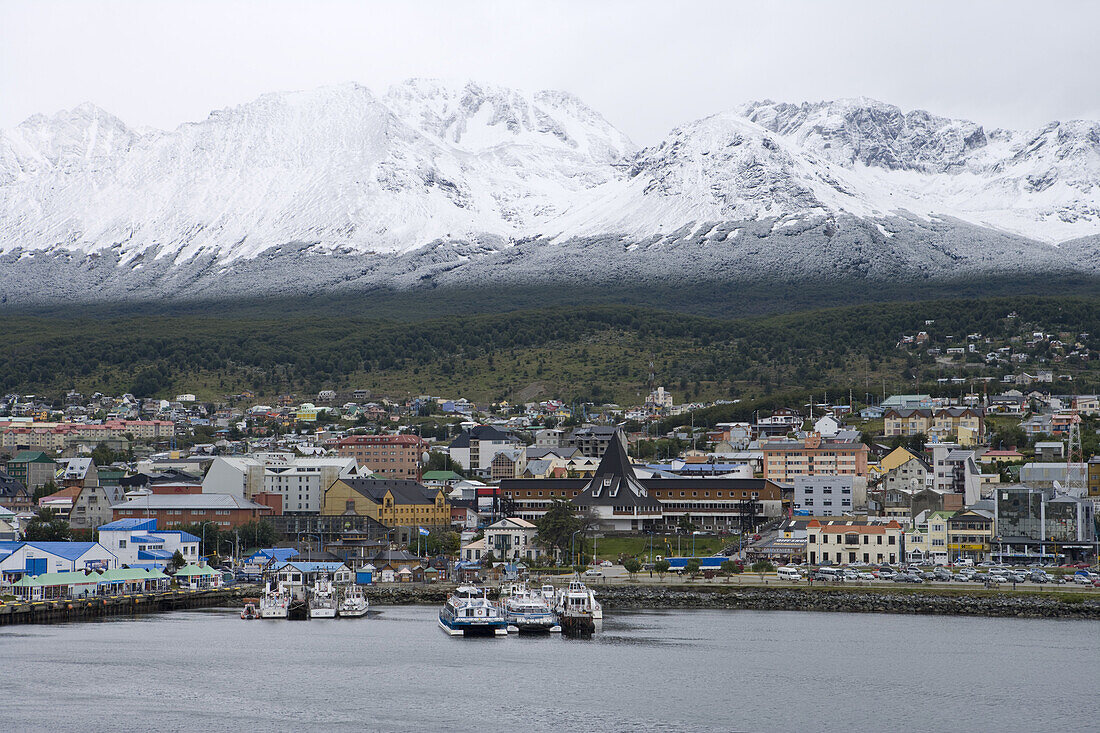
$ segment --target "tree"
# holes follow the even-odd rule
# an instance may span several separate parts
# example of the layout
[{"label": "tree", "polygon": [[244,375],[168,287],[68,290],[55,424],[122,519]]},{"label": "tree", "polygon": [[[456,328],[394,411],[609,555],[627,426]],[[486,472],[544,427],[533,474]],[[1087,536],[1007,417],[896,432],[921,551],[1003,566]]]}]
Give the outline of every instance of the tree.
[{"label": "tree", "polygon": [[199,554],[202,556],[206,556],[211,553],[216,553],[220,542],[222,538],[222,533],[219,529],[217,524],[211,521],[206,521],[187,524],[176,527],[193,535],[200,539]]},{"label": "tree", "polygon": [[106,466],[111,464],[117,460],[124,459],[126,455],[114,452],[106,443],[100,442],[92,452],[91,457],[96,466]]},{"label": "tree", "polygon": [[239,526],[237,530],[241,546],[245,548],[263,548],[273,546],[276,539],[275,527],[269,521],[260,519],[258,520],[251,520]]},{"label": "tree", "polygon": [[701,568],[700,561],[696,558],[690,558],[685,565],[685,572],[692,578],[696,577],[699,573]]},{"label": "tree", "polygon": [[766,560],[759,560],[751,565],[751,570],[759,574],[762,581],[764,576],[767,573],[776,571],[772,563]]},{"label": "tree", "polygon": [[173,555],[171,562],[173,569],[178,569],[186,565],[187,563],[181,552],[177,549]]},{"label": "tree", "polygon": [[696,525],[691,520],[689,515],[684,515],[680,517],[677,526],[677,531],[684,534],[689,534],[696,530]]},{"label": "tree", "polygon": [[536,523],[538,530],[538,540],[541,545],[549,549],[558,551],[561,555],[566,556],[570,553],[574,533],[582,530],[581,523],[575,513],[575,506],[569,501],[554,500],[546,512]]},{"label": "tree", "polygon": [[735,572],[736,564],[729,560],[727,560],[722,562],[719,568],[719,572],[723,575],[727,577]]},{"label": "tree", "polygon": [[641,569],[642,565],[636,558],[628,558],[623,564],[624,568],[628,573],[633,580],[636,575]]},{"label": "tree", "polygon": [[459,534],[454,532],[436,530],[432,530],[430,534],[425,538],[424,542],[425,550],[428,555],[438,555],[453,556],[457,555],[460,549],[461,542]]},{"label": "tree", "polygon": [[34,516],[24,529],[23,536],[24,541],[50,542],[57,541],[67,541],[71,539],[71,529],[69,523],[57,515],[55,511],[49,508],[43,508],[38,510]]},{"label": "tree", "polygon": [[654,563],[654,569],[662,580],[665,573],[669,572],[670,566],[669,561],[662,559]]},{"label": "tree", "polygon": [[55,482],[51,480],[43,484],[34,490],[33,494],[33,498],[36,504],[39,499],[57,492],[59,489]]},{"label": "tree", "polygon": [[465,474],[460,465],[456,463],[445,454],[438,451],[430,451],[428,460],[423,468],[424,472],[431,471],[451,471],[465,478]]}]

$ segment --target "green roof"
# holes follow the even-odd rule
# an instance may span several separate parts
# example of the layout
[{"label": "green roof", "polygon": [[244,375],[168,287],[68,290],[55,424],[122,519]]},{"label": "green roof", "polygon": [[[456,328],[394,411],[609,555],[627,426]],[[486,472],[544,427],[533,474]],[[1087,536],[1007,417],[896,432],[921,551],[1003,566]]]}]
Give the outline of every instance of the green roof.
[{"label": "green roof", "polygon": [[449,481],[452,480],[462,480],[462,476],[453,471],[435,470],[424,472],[422,475],[421,480]]},{"label": "green roof", "polygon": [[201,567],[195,564],[188,564],[176,571],[175,576],[198,576],[219,575],[220,572],[209,566],[205,566]]},{"label": "green roof", "polygon": [[57,572],[45,573],[35,576],[26,576],[11,585],[17,587],[67,585],[94,584],[106,582],[118,582],[132,580],[163,579],[169,578],[163,572],[137,568],[124,568],[86,574],[78,571],[72,572]]},{"label": "green roof", "polygon": [[105,582],[114,582],[130,580],[161,579],[166,579],[169,577],[162,572],[158,570],[136,568],[124,568],[122,569],[107,570],[100,573],[100,579]]},{"label": "green roof", "polygon": [[8,463],[55,463],[46,453],[40,451],[36,451],[27,450],[17,453]]},{"label": "green roof", "polygon": [[98,574],[86,575],[82,572],[51,572],[33,576],[25,576],[11,585],[15,587],[27,587],[84,584],[97,584],[100,579]]}]

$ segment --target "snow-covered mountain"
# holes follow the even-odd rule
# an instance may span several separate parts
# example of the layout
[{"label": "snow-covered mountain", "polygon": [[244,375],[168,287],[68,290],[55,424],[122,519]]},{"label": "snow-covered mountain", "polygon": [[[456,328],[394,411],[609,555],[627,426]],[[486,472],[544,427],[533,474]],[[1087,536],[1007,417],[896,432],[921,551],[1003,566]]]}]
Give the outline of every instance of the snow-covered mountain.
[{"label": "snow-covered mountain", "polygon": [[861,99],[794,105],[759,101],[676,128],[658,144],[639,150],[604,118],[571,95],[411,79],[379,96],[356,84],[269,95],[168,131],[137,131],[89,103],[51,117],[37,115],[0,134],[0,294],[13,299],[53,299],[76,288],[95,297],[185,296],[298,289],[584,277],[593,272],[633,272],[655,277],[844,276],[938,275],[1009,270],[1076,270],[1096,274],[1100,236],[1100,122],[1055,122],[1034,131],[986,130],[979,125]]}]

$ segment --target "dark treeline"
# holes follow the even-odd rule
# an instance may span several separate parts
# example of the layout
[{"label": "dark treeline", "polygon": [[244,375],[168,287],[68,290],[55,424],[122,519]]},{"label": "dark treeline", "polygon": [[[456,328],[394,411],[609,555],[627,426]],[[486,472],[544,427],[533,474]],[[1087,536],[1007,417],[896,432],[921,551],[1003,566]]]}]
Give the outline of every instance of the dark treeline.
[{"label": "dark treeline", "polygon": [[[0,392],[53,392],[95,380],[124,386],[138,396],[160,396],[194,383],[195,374],[231,372],[250,388],[305,387],[339,382],[350,374],[424,369],[424,374],[454,374],[457,364],[468,373],[491,367],[494,354],[577,343],[600,334],[627,334],[648,351],[656,352],[685,388],[689,381],[742,381],[775,389],[832,384],[829,375],[858,361],[873,372],[877,364],[906,358],[896,347],[901,336],[923,330],[964,336],[973,330],[995,338],[1029,322],[1047,330],[1089,333],[1088,347],[1100,349],[1100,299],[1085,297],[1029,297],[872,304],[756,318],[718,319],[632,306],[551,307],[526,311],[446,317],[413,322],[324,315],[277,317],[131,316],[108,318],[85,318],[6,315],[0,352]],[[632,354],[632,377],[647,355]]]}]

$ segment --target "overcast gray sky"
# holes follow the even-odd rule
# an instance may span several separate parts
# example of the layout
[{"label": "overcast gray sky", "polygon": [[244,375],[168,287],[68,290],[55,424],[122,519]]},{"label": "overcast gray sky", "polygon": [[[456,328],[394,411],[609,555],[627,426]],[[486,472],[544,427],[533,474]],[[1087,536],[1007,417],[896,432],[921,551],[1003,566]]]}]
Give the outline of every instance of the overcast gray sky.
[{"label": "overcast gray sky", "polygon": [[1100,1],[1037,2],[854,2],[682,2],[678,1],[490,2],[198,2],[62,2],[6,0],[0,4],[0,127],[13,126],[28,116],[92,101],[134,126],[170,127],[205,117],[212,109],[244,103],[265,92],[357,81],[377,91],[412,75],[464,79],[531,89],[556,88],[574,92],[640,144],[651,144],[676,125],[755,99],[802,101],[860,95],[995,126],[1032,127],[1053,119],[1100,118]]}]

